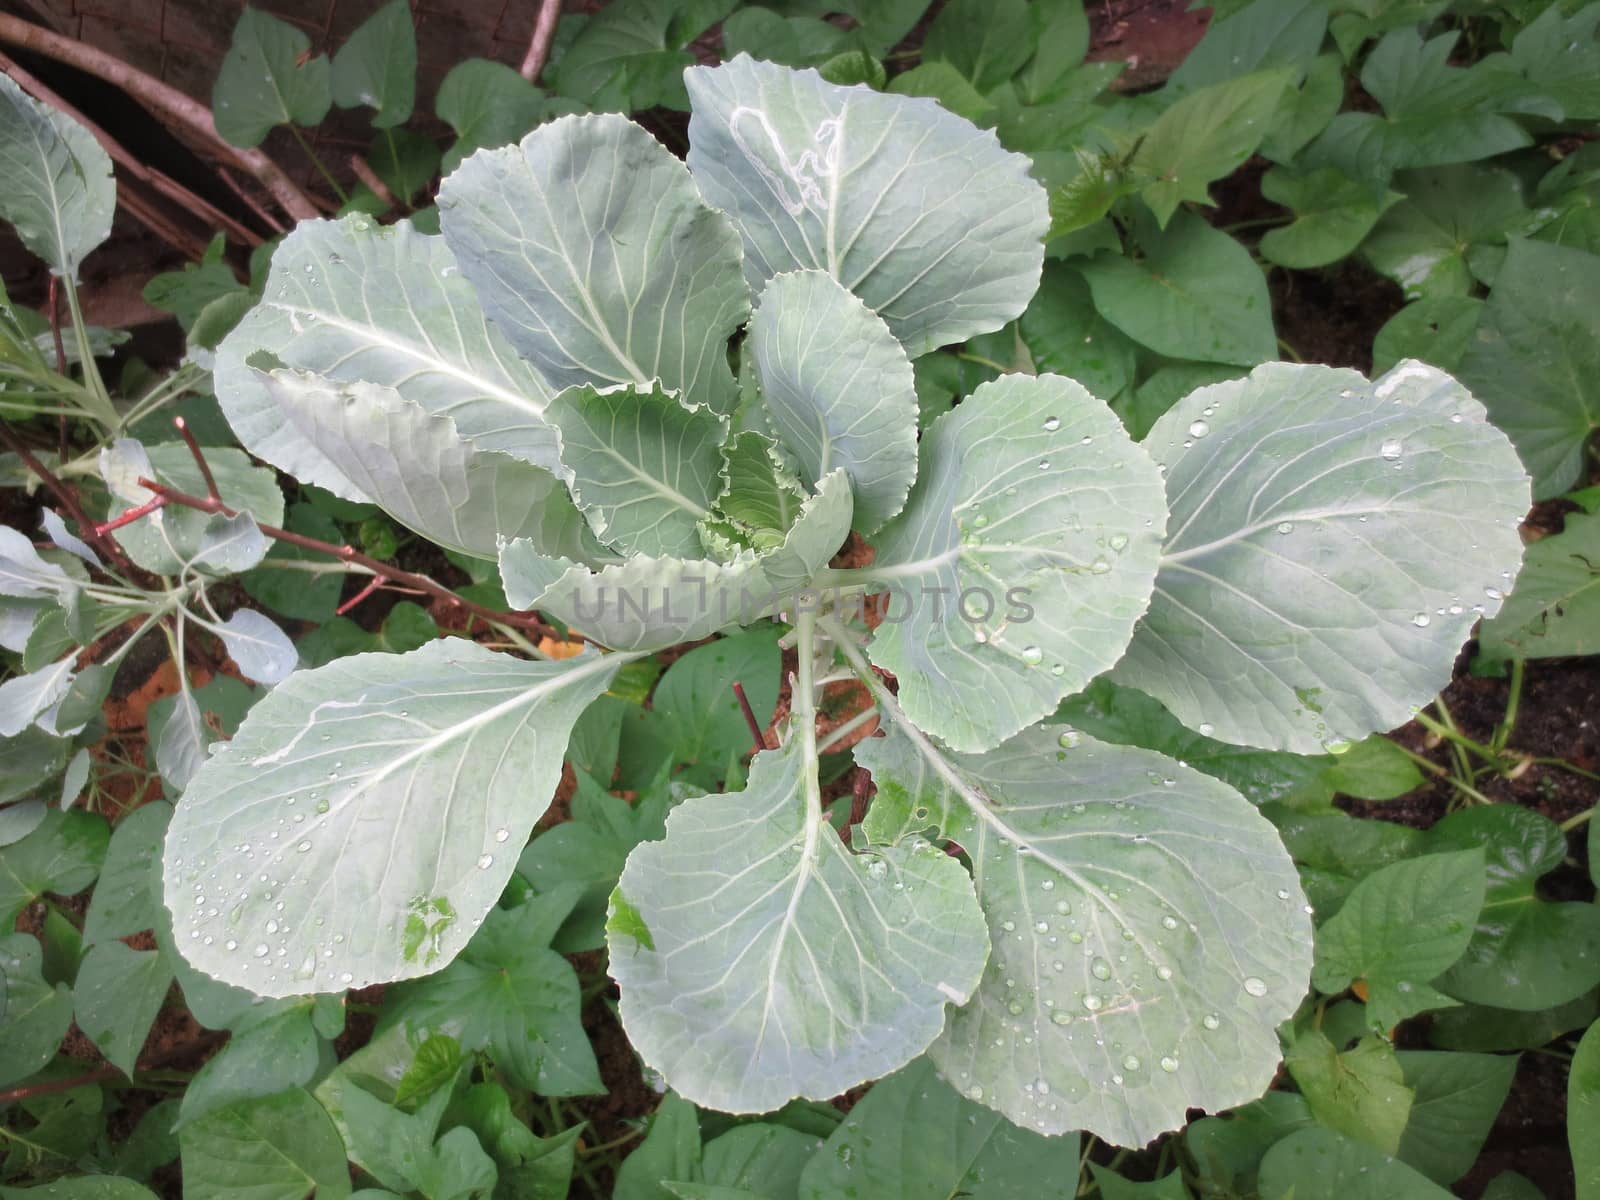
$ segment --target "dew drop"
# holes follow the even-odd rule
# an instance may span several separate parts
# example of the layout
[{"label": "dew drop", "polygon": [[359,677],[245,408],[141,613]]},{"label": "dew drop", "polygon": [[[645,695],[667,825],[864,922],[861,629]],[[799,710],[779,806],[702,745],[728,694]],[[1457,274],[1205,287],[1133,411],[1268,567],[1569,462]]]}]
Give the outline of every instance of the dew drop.
[{"label": "dew drop", "polygon": [[1484,587],[1484,593],[1488,599],[1497,601],[1503,599],[1503,594],[1499,589],[1492,586]]},{"label": "dew drop", "polygon": [[1189,429],[1190,436],[1197,439],[1203,438],[1209,434],[1210,430],[1209,424],[1203,420],[1196,420],[1190,424]]},{"label": "dew drop", "polygon": [[1103,1003],[1102,999],[1096,994],[1092,993],[1088,993],[1083,996],[1082,1002],[1085,1008],[1092,1012],[1097,1011],[1102,1007]]},{"label": "dew drop", "polygon": [[494,838],[497,843],[503,843],[510,837],[509,830],[502,828],[495,831]]},{"label": "dew drop", "polygon": [[1096,978],[1104,981],[1110,979],[1112,973],[1110,965],[1105,959],[1097,957],[1091,963],[1090,972]]},{"label": "dew drop", "polygon": [[1244,990],[1253,997],[1264,997],[1267,993],[1267,984],[1258,977],[1251,976],[1244,979],[1243,984]]},{"label": "dew drop", "polygon": [[311,847],[311,843],[307,840],[305,841],[301,841],[296,847],[297,852],[304,853],[310,851]]},{"label": "dew drop", "polygon": [[1177,1071],[1179,1067],[1178,1060],[1170,1056],[1163,1056],[1159,1061],[1159,1065],[1164,1072],[1173,1073]]},{"label": "dew drop", "polygon": [[1430,625],[1430,616],[1425,612],[1419,611],[1412,616],[1411,620],[1412,624],[1420,628]]},{"label": "dew drop", "polygon": [[981,1101],[984,1095],[984,1089],[979,1085],[973,1084],[967,1091],[968,1098],[974,1101]]},{"label": "dew drop", "polygon": [[1077,730],[1068,729],[1061,733],[1057,740],[1059,746],[1070,749],[1078,746],[1081,740],[1081,736]]},{"label": "dew drop", "polygon": [[1402,457],[1403,449],[1401,442],[1396,439],[1388,439],[1381,444],[1379,453],[1381,457],[1387,461],[1397,461]]},{"label": "dew drop", "polygon": [[1206,1014],[1202,1019],[1202,1025],[1206,1030],[1214,1031],[1220,1028],[1220,1017],[1216,1014]]},{"label": "dew drop", "polygon": [[1043,427],[1046,432],[1053,432],[1059,429],[1061,424],[1059,418],[1052,416],[1044,420]]},{"label": "dew drop", "polygon": [[1291,533],[1294,527],[1291,522],[1285,521],[1277,524],[1276,529],[1279,534],[1287,534]]},{"label": "dew drop", "polygon": [[1197,728],[1198,732],[1203,736],[1208,737],[1212,735],[1214,731],[1214,725],[1208,722],[1201,722]]},{"label": "dew drop", "polygon": [[492,866],[494,860],[491,855],[485,854],[478,859],[476,865],[481,870],[485,870]]},{"label": "dew drop", "polygon": [[1036,645],[1030,645],[1021,650],[1021,657],[1024,663],[1030,666],[1035,666],[1042,662],[1043,652],[1041,648]]},{"label": "dew drop", "polygon": [[1070,1015],[1061,1011],[1057,1011],[1052,1014],[1051,1019],[1052,1023],[1061,1026],[1065,1026],[1071,1023],[1072,1019]]},{"label": "dew drop", "polygon": [[1140,1059],[1135,1055],[1129,1054],[1123,1060],[1123,1066],[1125,1070],[1131,1071],[1135,1071],[1139,1070],[1142,1064]]},{"label": "dew drop", "polygon": [[269,947],[263,943],[255,946],[253,953],[254,957],[263,958],[269,954]]},{"label": "dew drop", "polygon": [[1047,459],[1041,459],[1038,464],[1038,469],[1042,471],[1050,470],[1051,462]]}]

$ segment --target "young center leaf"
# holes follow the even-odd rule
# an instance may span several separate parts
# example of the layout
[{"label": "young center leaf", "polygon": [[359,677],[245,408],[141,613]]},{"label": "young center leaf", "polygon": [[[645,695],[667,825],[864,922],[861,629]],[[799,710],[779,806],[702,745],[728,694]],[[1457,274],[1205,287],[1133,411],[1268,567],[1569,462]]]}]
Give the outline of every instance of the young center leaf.
[{"label": "young center leaf", "polygon": [[618,649],[653,650],[706,637],[732,624],[748,624],[792,605],[797,592],[806,588],[848,537],[852,509],[851,488],[842,468],[823,478],[816,494],[804,502],[780,544],[764,552],[742,549],[724,561],[637,555],[597,571],[542,553],[526,538],[509,543],[501,550],[500,569],[508,601],[519,608],[537,608],[562,620],[602,644]]},{"label": "young center leaf", "polygon": [[946,1005],[965,1001],[980,976],[988,942],[966,873],[957,861],[919,838],[858,855],[847,847],[824,817],[817,781],[814,739],[796,728],[783,748],[757,755],[744,791],[688,799],[668,817],[666,839],[635,848],[612,898],[607,928],[611,971],[621,987],[621,1020],[635,1049],[682,1095],[703,1105],[734,1112],[767,1112],[798,1096],[821,1100],[901,1067],[925,1048],[945,1025]]},{"label": "young center leaf", "polygon": [[796,71],[741,56],[716,68],[692,67],[684,74],[692,104],[688,164],[707,200],[731,215],[745,242],[744,270],[754,291],[777,273],[810,268],[826,271],[878,313],[912,356],[998,328],[1021,313],[1039,281],[1048,216],[1045,191],[1028,176],[1029,160],[1002,150],[996,137],[927,100],[829,84],[815,70]]},{"label": "young center leaf", "polygon": [[164,855],[165,898],[183,956],[207,974],[265,996],[334,991],[426,974],[450,961],[476,929],[515,869],[516,854],[554,793],[568,732],[582,709],[602,691],[625,658],[618,656],[527,662],[449,638],[403,655],[356,655],[292,676],[252,709],[231,742],[224,743],[191,780],[168,830]]},{"label": "young center leaf", "polygon": [[922,438],[920,473],[905,510],[875,537],[876,559],[864,573],[889,588],[889,611],[868,648],[874,662],[900,679],[900,701],[919,727],[960,750],[985,750],[1051,712],[1059,702],[1115,663],[1149,600],[1165,519],[1165,503],[1157,470],[1108,408],[1073,381],[1062,377],[1010,375],[980,387],[955,410],[939,418]]},{"label": "young center leaf", "polygon": [[625,384],[648,387],[655,379],[690,403],[731,412],[736,392],[725,342],[749,313],[749,295],[740,273],[739,239],[725,216],[705,205],[682,163],[644,130],[616,114],[561,117],[533,131],[518,145],[477,152],[443,182],[439,197],[442,233],[499,329],[555,386]]},{"label": "young center leaf", "polygon": [[810,482],[818,481],[837,465],[847,471],[855,497],[854,527],[869,534],[902,509],[916,472],[917,400],[910,361],[884,322],[831,276],[818,270],[775,275],[766,285],[750,325],[748,350],[754,357],[764,410],[781,443],[796,455]]},{"label": "young center leaf", "polygon": [[967,854],[994,948],[977,993],[952,1019],[928,1053],[954,1087],[1026,1128],[1052,1135],[1079,1128],[1117,1145],[1138,1146],[1183,1124],[1187,1108],[1225,1109],[1264,1093],[1281,1060],[1275,1026],[1294,1011],[1305,991],[1311,966],[1311,923],[1293,864],[1273,827],[1231,787],[1154,752],[1098,742],[1063,727],[1034,727],[984,755],[949,755],[899,723],[888,739],[863,742],[856,752],[880,789],[867,831],[878,839],[936,827]]},{"label": "young center leaf", "polygon": [[546,416],[560,430],[562,462],[572,480],[575,498],[598,535],[622,552],[698,558],[703,550],[698,526],[723,490],[721,445],[728,433],[728,419],[706,406],[686,404],[657,385],[642,388],[574,386],[555,398]]},{"label": "young center leaf", "polygon": [[1164,468],[1171,514],[1154,599],[1114,677],[1159,699],[1186,724],[1225,741],[1311,753],[1402,724],[1448,682],[1457,652],[1480,614],[1496,612],[1522,558],[1517,524],[1530,503],[1528,480],[1507,438],[1486,421],[1482,406],[1449,376],[1410,360],[1372,384],[1352,370],[1269,363],[1242,380],[1199,389],[1160,418],[1142,445]]},{"label": "young center leaf", "polygon": [[349,499],[367,500],[326,450],[281,411],[255,369],[261,362],[309,371],[337,381],[387,385],[428,412],[449,415],[459,434],[482,449],[504,452],[552,468],[557,465],[555,436],[541,416],[553,389],[487,322],[477,298],[442,238],[421,234],[406,221],[383,227],[359,214],[336,221],[302,221],[277,249],[262,299],[217,348],[215,393],[237,437],[248,451],[299,478]]},{"label": "young center leaf", "polygon": [[75,279],[82,260],[109,236],[116,195],[109,157],[86,128],[48,106],[33,99],[8,75],[0,77],[0,166],[7,184],[0,192],[0,217],[12,225],[25,246],[48,264],[54,274]]}]

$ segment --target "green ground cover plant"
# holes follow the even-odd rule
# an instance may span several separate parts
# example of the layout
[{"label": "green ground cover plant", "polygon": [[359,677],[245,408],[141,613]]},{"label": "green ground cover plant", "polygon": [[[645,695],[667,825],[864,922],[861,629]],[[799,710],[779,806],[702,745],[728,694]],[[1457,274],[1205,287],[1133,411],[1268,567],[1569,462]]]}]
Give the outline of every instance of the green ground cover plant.
[{"label": "green ground cover plant", "polygon": [[[370,111],[375,187],[327,178],[335,209],[258,250],[240,283],[224,242],[147,289],[186,329],[184,363],[107,382],[118,337],[84,323],[76,282],[117,204],[110,161],[84,128],[0,78],[1,212],[66,297],[65,324],[0,297],[0,474],[42,500],[0,533],[0,913],[0,1196],[756,1198],[1387,1195],[1600,1196],[1600,942],[1592,760],[1517,748],[1532,672],[1597,652],[1594,431],[1600,419],[1598,4],[1222,4],[1201,41],[1157,89],[1118,91],[1122,63],[1089,60],[1090,18],[1076,1],[819,6],[625,0],[556,26],[542,85],[481,59],[454,68],[433,104],[453,140],[414,130],[416,48],[406,5],[388,4],[327,58],[291,25],[246,9],[212,99],[219,134],[244,148],[345,107]],[[1403,298],[1371,340],[1371,373],[1312,361],[1275,325],[1273,283],[1339,268],[1388,281]],[[1568,1144],[1544,1187],[1479,1155],[1531,1060],[1560,1063]],[[165,661],[171,684],[132,738],[112,726],[129,663]],[[1442,697],[1462,663],[1506,696],[1490,732],[1475,737]],[[1588,799],[1551,815],[1506,793],[1532,770]],[[648,1100],[610,1127],[585,1102],[643,1074]],[[1207,212],[1241,178],[1270,212],[1221,227]],[[1442,801],[1428,821],[1381,819],[1426,783]]]}]

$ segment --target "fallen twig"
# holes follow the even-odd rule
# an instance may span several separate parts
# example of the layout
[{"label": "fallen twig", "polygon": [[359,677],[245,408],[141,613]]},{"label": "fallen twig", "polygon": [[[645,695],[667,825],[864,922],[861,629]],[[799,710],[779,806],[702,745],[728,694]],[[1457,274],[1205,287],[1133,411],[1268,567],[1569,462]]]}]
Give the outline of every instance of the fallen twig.
[{"label": "fallen twig", "polygon": [[[238,240],[254,249],[265,241],[260,235],[165,174],[155,170],[139,160],[94,122],[5,54],[0,53],[0,68],[33,97],[52,106],[88,129],[117,165],[177,205],[201,218],[207,227],[221,228]],[[133,205],[129,209],[157,233],[175,244],[178,249],[188,254],[195,239],[185,234],[180,245],[170,236],[171,223],[162,216],[153,217],[143,206]],[[126,191],[118,198],[127,201]],[[199,243],[203,251],[204,242],[202,238]]]},{"label": "fallen twig", "polygon": [[520,75],[530,83],[535,81],[548,60],[562,8],[561,0],[541,0],[529,46],[519,71]]},{"label": "fallen twig", "polygon": [[360,154],[351,154],[348,159],[352,170],[360,182],[364,184],[382,201],[391,208],[398,207],[396,199],[388,187]]},{"label": "fallen twig", "polygon": [[256,178],[290,217],[299,220],[318,216],[315,204],[278,165],[259,150],[238,148],[225,141],[216,130],[212,110],[175,88],[98,49],[0,11],[0,41],[16,45],[71,65],[121,88],[161,118],[166,119],[206,139],[216,149]]}]

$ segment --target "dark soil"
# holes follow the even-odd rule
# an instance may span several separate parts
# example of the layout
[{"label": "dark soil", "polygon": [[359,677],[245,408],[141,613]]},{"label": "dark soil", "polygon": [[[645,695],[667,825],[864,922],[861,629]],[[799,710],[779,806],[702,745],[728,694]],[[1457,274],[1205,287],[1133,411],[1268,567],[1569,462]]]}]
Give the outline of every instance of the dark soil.
[{"label": "dark soil", "polygon": [[1567,1139],[1566,1116],[1567,1061],[1535,1051],[1521,1056],[1513,1087],[1473,1168],[1453,1188],[1458,1196],[1477,1198],[1493,1178],[1504,1171],[1516,1171],[1531,1180],[1548,1200],[1572,1200],[1575,1186]]}]

